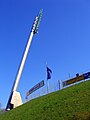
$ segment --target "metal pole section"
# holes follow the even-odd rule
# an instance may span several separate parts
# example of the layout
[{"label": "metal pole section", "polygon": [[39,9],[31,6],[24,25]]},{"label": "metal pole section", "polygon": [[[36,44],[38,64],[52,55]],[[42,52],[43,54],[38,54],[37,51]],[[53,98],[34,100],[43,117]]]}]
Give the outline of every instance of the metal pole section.
[{"label": "metal pole section", "polygon": [[33,34],[33,32],[31,32],[29,39],[26,46],[25,51],[23,55],[19,69],[17,74],[16,79],[13,86],[12,90],[15,91],[17,90],[18,83],[19,83],[22,72],[26,59],[30,46],[32,40]]},{"label": "metal pole section", "polygon": [[60,79],[60,89],[63,89],[62,79],[61,81]]},{"label": "metal pole section", "polygon": [[47,87],[46,85],[47,89],[47,95],[49,92],[49,85],[47,75],[47,61],[46,63],[46,83]]},{"label": "metal pole section", "polygon": [[58,80],[59,89],[60,91],[60,80]]},{"label": "metal pole section", "polygon": [[[31,33],[30,32],[29,38],[26,45],[23,56],[22,57],[20,65],[17,73],[16,78],[13,85],[10,95],[6,108],[6,110],[9,109],[13,109],[13,104],[11,102],[13,94],[17,89],[18,85],[18,83],[19,83],[22,72],[26,59],[30,46],[34,33],[35,35],[38,31],[38,29],[42,15],[42,10],[40,10],[39,15],[36,17],[32,26]],[[17,102],[18,102],[18,101],[17,100]]]},{"label": "metal pole section", "polygon": [[24,53],[22,58],[21,63],[19,67],[18,72],[16,78],[16,79],[13,86],[12,91],[16,91],[18,85],[22,72],[25,62],[27,56],[30,46],[32,39],[34,34],[38,32],[38,29],[42,15],[42,9],[39,13],[39,15],[35,18],[34,23],[32,27],[31,33],[28,40]]},{"label": "metal pole section", "polygon": [[33,35],[33,31],[31,31],[31,33],[27,42],[24,53],[22,57],[20,65],[17,73],[16,78],[13,85],[10,95],[6,108],[6,110],[11,109],[13,109],[12,105],[13,106],[11,103],[12,98],[14,91],[16,91],[18,86],[18,82],[19,83],[22,72],[25,62],[27,56],[30,46],[32,39]]}]

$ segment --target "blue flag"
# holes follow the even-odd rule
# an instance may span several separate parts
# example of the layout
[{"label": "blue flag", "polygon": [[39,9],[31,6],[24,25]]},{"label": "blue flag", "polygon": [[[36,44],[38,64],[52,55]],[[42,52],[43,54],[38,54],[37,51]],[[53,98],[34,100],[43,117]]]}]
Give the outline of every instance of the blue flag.
[{"label": "blue flag", "polygon": [[51,79],[52,70],[50,68],[46,67],[47,69],[47,80],[50,79]]}]

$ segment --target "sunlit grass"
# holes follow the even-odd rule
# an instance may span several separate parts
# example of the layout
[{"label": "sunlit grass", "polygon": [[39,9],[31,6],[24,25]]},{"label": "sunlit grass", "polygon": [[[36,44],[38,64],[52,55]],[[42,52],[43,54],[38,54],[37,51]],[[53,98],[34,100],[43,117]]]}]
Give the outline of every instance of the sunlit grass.
[{"label": "sunlit grass", "polygon": [[74,86],[72,86],[68,88],[52,93],[41,97],[36,99],[32,100],[29,102],[17,108],[7,112],[6,113],[1,115],[0,118],[0,120],[90,120],[90,81],[87,81]]}]

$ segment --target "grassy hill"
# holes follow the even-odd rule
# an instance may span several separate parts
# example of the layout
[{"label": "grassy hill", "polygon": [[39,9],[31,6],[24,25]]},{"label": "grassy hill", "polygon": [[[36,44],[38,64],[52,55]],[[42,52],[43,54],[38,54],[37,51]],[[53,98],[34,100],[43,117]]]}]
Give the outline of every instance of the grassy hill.
[{"label": "grassy hill", "polygon": [[88,82],[79,83],[81,84],[75,85],[70,87],[53,93],[43,96],[39,98],[37,98],[17,108],[2,114],[1,116],[0,114],[0,120],[90,120],[90,81],[86,81]]}]

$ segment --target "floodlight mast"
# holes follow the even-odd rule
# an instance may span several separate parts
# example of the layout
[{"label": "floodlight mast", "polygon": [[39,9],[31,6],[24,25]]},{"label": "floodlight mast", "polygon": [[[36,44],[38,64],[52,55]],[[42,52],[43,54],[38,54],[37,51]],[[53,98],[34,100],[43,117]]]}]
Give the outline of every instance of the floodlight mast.
[{"label": "floodlight mast", "polygon": [[[17,75],[16,73],[16,78],[12,87],[12,88],[9,99],[7,104],[6,109],[7,111],[9,109],[10,110],[14,108],[14,102],[13,103],[12,105],[12,101],[14,101],[16,101],[11,99],[15,99],[13,98],[17,97],[17,92],[15,92],[17,89],[20,79],[24,66],[27,56],[31,43],[32,39],[34,34],[38,33],[38,29],[42,15],[42,10],[40,10],[39,14],[35,19],[33,24],[32,27],[28,40],[25,48],[24,53],[21,60],[18,70]],[[20,96],[19,94],[18,98],[18,100]]]}]

